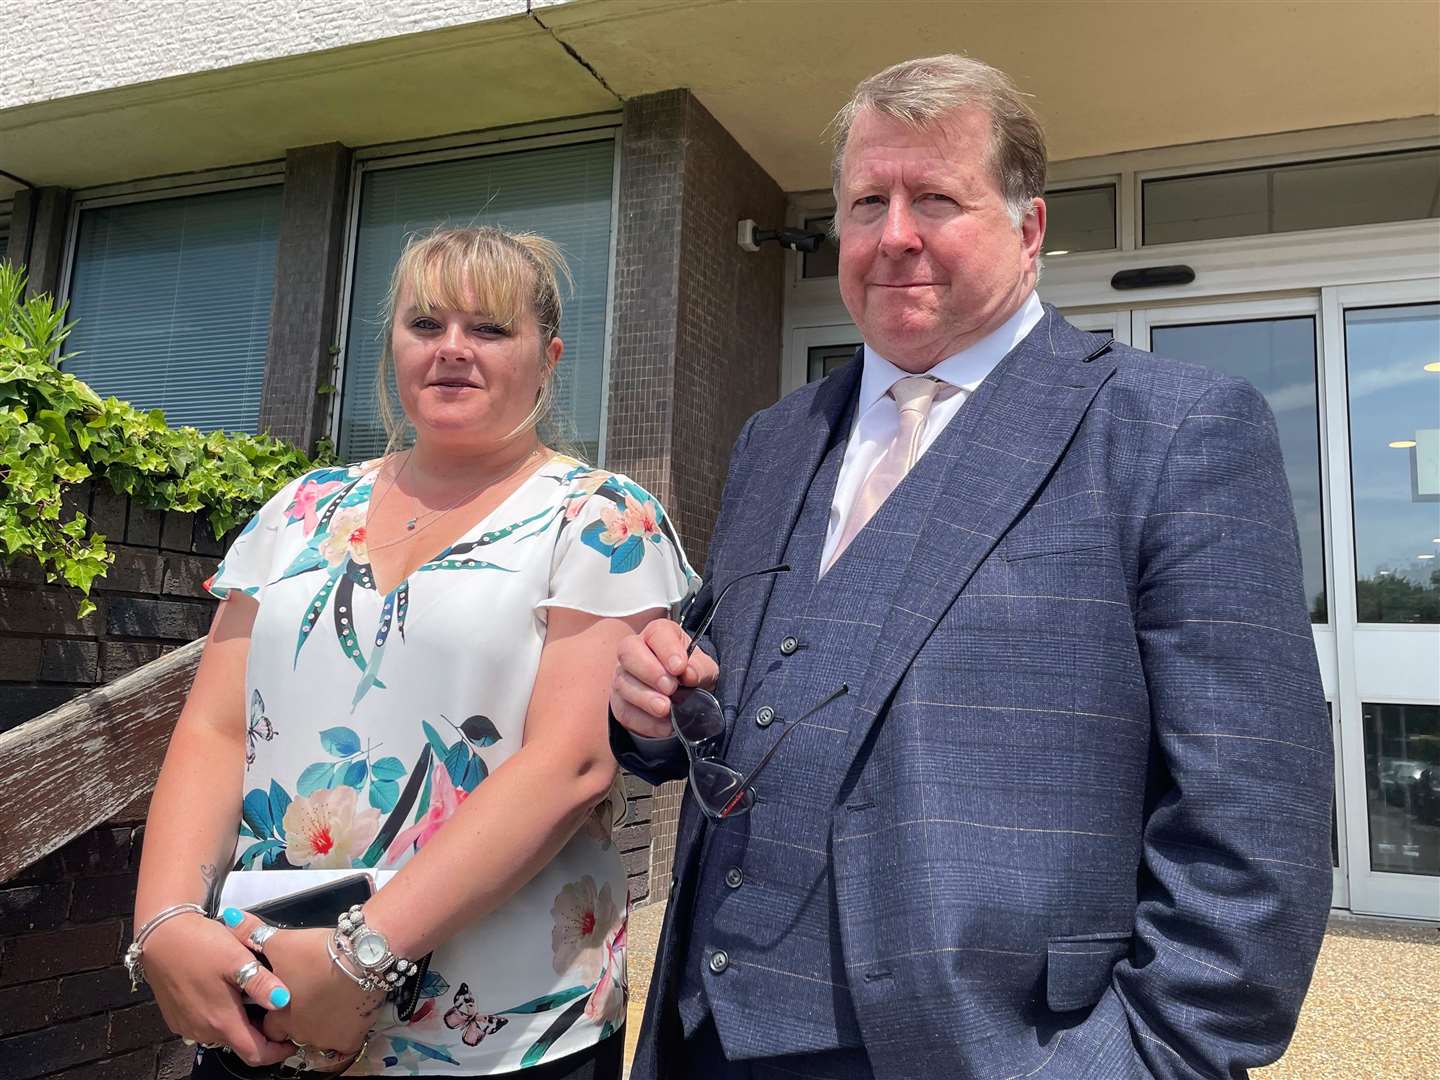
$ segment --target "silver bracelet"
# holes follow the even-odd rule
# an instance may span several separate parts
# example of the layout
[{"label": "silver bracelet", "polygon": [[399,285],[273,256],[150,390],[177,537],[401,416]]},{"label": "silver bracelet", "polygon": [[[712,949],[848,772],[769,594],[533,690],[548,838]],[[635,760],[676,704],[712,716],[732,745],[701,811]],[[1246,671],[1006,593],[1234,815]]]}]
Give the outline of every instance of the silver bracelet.
[{"label": "silver bracelet", "polygon": [[370,979],[356,974],[342,961],[341,956],[337,953],[335,942],[337,935],[333,935],[326,940],[326,949],[332,963],[336,967],[359,986],[367,994],[375,991]]},{"label": "silver bracelet", "polygon": [[180,915],[194,913],[204,916],[206,912],[201,905],[192,902],[165,907],[137,930],[136,938],[127,949],[123,959],[123,964],[130,978],[132,992],[138,992],[145,980],[142,957],[143,947],[146,941],[155,930],[165,922]]}]

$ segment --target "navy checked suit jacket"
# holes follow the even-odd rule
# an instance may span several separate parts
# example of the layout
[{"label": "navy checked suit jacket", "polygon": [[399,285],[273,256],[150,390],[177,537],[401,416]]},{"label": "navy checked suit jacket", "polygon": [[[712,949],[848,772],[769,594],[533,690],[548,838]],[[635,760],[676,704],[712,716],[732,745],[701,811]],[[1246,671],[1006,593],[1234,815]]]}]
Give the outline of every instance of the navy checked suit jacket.
[{"label": "navy checked suit jacket", "polygon": [[[1261,395],[1247,382],[1136,351],[1075,329],[1048,306],[1042,322],[998,366],[951,422],[961,430],[928,450],[952,455],[946,468],[913,471],[890,497],[913,509],[913,530],[891,538],[904,574],[876,573],[873,588],[890,588],[889,615],[848,699],[847,772],[830,821],[830,858],[846,973],[873,1072],[886,1080],[1115,1080],[1243,1077],[1285,1050],[1310,978],[1329,908],[1332,747],[1301,579],[1296,531],[1273,419]],[[862,362],[852,363],[751,418],[735,446],[699,603],[737,574],[778,562],[825,447],[849,416]],[[633,1073],[635,1080],[682,1078],[673,995],[685,947],[704,820],[687,795],[677,833],[674,884]],[[748,715],[747,678],[770,587],[762,578],[732,591],[708,635],[729,723]],[[684,758],[675,742],[636,741],[612,723],[612,745],[623,764],[654,782],[684,775]],[[754,1003],[756,1025],[785,1004],[775,996]]]}]

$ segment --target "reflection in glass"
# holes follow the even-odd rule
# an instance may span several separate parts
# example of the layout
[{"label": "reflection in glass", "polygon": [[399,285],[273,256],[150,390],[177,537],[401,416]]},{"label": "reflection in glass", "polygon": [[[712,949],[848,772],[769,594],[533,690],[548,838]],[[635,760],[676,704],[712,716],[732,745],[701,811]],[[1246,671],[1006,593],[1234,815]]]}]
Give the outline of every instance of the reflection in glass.
[{"label": "reflection in glass", "polygon": [[1049,192],[1044,196],[1047,212],[1043,254],[1060,255],[1090,251],[1113,250],[1116,246],[1116,200],[1114,184]]},{"label": "reflection in glass", "polygon": [[1363,623],[1440,623],[1440,475],[1440,303],[1347,310],[1345,321],[1355,533],[1358,619]]},{"label": "reflection in glass", "polygon": [[1440,706],[1430,705],[1364,703],[1362,709],[1365,746],[1365,768],[1372,871],[1440,876]]},{"label": "reflection in glass", "polygon": [[808,218],[803,221],[803,228],[807,231],[817,232],[822,231],[827,233],[826,239],[816,252],[802,253],[802,277],[808,278],[836,277],[838,273],[838,262],[839,254],[838,243],[831,230],[833,214],[819,217]]},{"label": "reflection in glass", "polygon": [[1194,362],[1250,381],[1264,395],[1275,416],[1299,533],[1304,587],[1313,623],[1329,621],[1324,569],[1315,321],[1311,316],[1262,320],[1156,327],[1151,330],[1152,351],[1159,355]]},{"label": "reflection in glass", "polygon": [[1435,217],[1440,188],[1440,149],[1424,149],[1143,181],[1143,244],[1160,244],[1429,218]]},{"label": "reflection in glass", "polygon": [[809,347],[807,354],[807,382],[813,382],[823,378],[853,357],[860,342],[842,344]]}]

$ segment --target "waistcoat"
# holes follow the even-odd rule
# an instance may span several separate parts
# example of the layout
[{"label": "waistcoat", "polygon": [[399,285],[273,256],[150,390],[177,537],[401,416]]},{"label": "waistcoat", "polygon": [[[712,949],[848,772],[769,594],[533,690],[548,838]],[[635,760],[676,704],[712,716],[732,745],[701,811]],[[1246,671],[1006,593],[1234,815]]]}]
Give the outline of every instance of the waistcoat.
[{"label": "waistcoat", "polygon": [[862,1045],[845,973],[831,872],[830,839],[832,817],[854,753],[851,737],[860,687],[895,589],[890,577],[905,566],[914,543],[917,514],[905,514],[900,499],[890,498],[825,576],[816,580],[835,486],[846,443],[842,429],[818,468],[784,552],[792,571],[777,576],[762,619],[737,717],[723,756],[734,767],[747,774],[788,727],[846,682],[851,692],[821,709],[789,734],[755,785],[755,806],[748,815],[708,825],[677,1003],[687,1037],[712,1015],[727,1057],[736,1060],[822,1052]]}]

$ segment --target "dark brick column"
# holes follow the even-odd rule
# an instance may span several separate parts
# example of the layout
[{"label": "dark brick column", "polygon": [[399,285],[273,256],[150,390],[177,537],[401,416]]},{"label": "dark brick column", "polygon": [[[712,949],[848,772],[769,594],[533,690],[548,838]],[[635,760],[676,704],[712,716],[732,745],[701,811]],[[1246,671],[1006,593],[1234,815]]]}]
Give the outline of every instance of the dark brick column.
[{"label": "dark brick column", "polygon": [[7,259],[16,265],[23,265],[27,273],[27,297],[43,293],[59,295],[63,252],[71,200],[69,189],[54,187],[17,190],[13,202]]},{"label": "dark brick column", "polygon": [[[674,90],[630,100],[624,108],[606,465],[631,475],[661,498],[677,524],[693,565],[702,567],[733,443],[746,418],[777,399],[782,348],[783,254],[776,248],[748,254],[736,244],[736,222],[748,217],[768,226],[784,222],[785,194],[688,91]],[[663,900],[668,894],[680,786],[671,783],[653,791],[646,817],[621,832],[621,852],[638,850],[641,834],[650,848],[650,899]]]},{"label": "dark brick column", "polygon": [[332,351],[339,305],[339,282],[352,154],[347,147],[335,143],[292,149],[287,152],[272,309],[258,428],[308,449],[324,432],[330,396],[317,391],[331,381],[335,357]]}]

